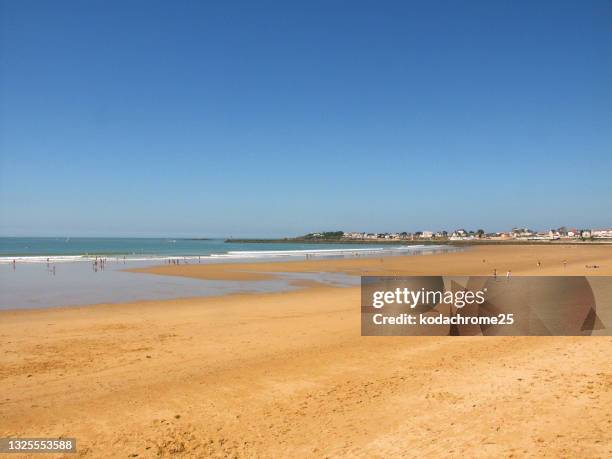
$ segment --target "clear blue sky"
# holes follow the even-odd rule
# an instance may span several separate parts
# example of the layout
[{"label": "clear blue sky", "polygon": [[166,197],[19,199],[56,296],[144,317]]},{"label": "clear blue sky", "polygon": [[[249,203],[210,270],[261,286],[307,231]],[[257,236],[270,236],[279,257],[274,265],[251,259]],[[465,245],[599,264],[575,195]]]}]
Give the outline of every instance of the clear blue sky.
[{"label": "clear blue sky", "polygon": [[430,229],[480,228],[499,230],[521,225],[541,229],[563,225],[585,227],[612,226],[612,3],[608,1],[367,1],[278,2],[30,1],[0,0],[0,235],[120,235],[283,236],[318,230],[412,231]]}]

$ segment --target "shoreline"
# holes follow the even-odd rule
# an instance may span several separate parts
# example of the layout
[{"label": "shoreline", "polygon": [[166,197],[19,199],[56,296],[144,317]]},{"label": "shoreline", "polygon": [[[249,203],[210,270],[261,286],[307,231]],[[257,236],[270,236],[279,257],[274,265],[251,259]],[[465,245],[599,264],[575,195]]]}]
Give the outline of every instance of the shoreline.
[{"label": "shoreline", "polygon": [[[75,253],[29,253],[5,253],[0,255],[0,266],[11,264],[15,261],[21,263],[44,263],[48,261],[53,263],[74,262],[89,262],[99,258],[107,258],[112,261],[119,262],[128,261],[160,261],[176,259],[195,260],[203,259],[207,261],[222,261],[226,259],[239,260],[243,258],[257,258],[253,253],[260,253],[262,258],[269,257],[271,252],[286,253],[293,253],[293,257],[304,253],[349,252],[353,249],[335,248],[329,249],[325,246],[361,246],[366,245],[371,247],[354,250],[367,251],[385,250],[391,247],[397,248],[434,247],[450,247],[465,248],[491,246],[612,246],[612,240],[608,239],[594,240],[547,240],[543,241],[525,240],[466,240],[462,241],[438,240],[353,240],[349,239],[333,240],[326,240],[304,239],[294,239],[234,239],[218,240],[224,243],[257,244],[288,244],[319,245],[324,247],[316,249],[310,249],[244,250],[232,250],[224,252],[200,253],[137,253],[130,251],[106,251]],[[216,241],[216,239],[205,239],[183,238],[182,241]]]},{"label": "shoreline", "polygon": [[346,244],[335,244],[331,243],[314,243],[306,245],[317,245],[322,247],[304,249],[298,248],[281,248],[270,250],[232,250],[199,254],[195,253],[164,253],[106,252],[70,254],[4,254],[0,256],[0,264],[12,264],[13,260],[23,263],[46,263],[48,259],[51,262],[87,262],[106,257],[109,261],[117,262],[132,261],[200,260],[204,260],[208,262],[230,260],[237,260],[292,257],[297,257],[309,254],[322,257],[327,256],[361,254],[380,252],[387,253],[391,251],[398,254],[402,249],[408,253],[420,247],[429,250],[438,246],[434,244],[409,244],[405,245],[395,244],[363,244],[370,246],[361,248],[331,247]]},{"label": "shoreline", "polygon": [[[486,245],[451,251],[413,253],[409,255],[376,256],[324,257],[267,258],[228,260],[220,260],[215,263],[150,264],[146,261],[135,263],[109,262],[105,272],[95,273],[84,261],[58,267],[58,278],[43,266],[28,263],[17,267],[17,278],[13,272],[2,273],[1,281],[26,286],[29,293],[36,284],[38,293],[22,300],[17,287],[4,290],[0,310],[39,309],[144,301],[217,297],[238,292],[255,294],[302,289],[315,285],[354,286],[362,275],[440,275],[442,265],[445,275],[471,275],[490,276],[495,268],[500,276],[510,269],[517,276],[522,272],[531,275],[572,275],[591,276],[612,275],[606,257],[612,253],[612,246],[565,246],[515,247]],[[69,293],[69,300],[63,302],[64,292]],[[588,269],[587,265],[598,265],[598,269]],[[541,260],[542,267],[536,267],[536,260]],[[562,260],[568,260],[567,266],[563,267]],[[45,297],[52,298],[46,305]],[[130,277],[137,272],[138,277]]]},{"label": "shoreline", "polygon": [[[256,279],[258,275],[285,272],[319,272],[342,273],[355,276],[370,275],[490,275],[495,268],[500,274],[509,269],[516,275],[523,273],[531,275],[612,275],[612,246],[556,246],[518,247],[484,245],[479,247],[470,247],[465,250],[430,254],[420,254],[374,257],[357,257],[334,259],[313,259],[307,260],[240,262],[223,264],[179,265],[161,265],[130,270],[132,272],[215,280],[230,279],[236,275],[242,280]],[[594,269],[585,268],[589,264],[598,264],[602,268]],[[563,260],[568,260],[567,266],[563,267]],[[537,260],[541,260],[541,268],[537,264]]]}]

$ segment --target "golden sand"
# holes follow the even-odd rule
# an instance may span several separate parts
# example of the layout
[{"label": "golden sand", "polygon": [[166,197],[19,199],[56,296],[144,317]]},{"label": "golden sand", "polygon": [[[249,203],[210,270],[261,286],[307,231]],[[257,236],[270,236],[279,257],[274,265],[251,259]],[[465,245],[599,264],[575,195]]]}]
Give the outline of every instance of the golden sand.
[{"label": "golden sand", "polygon": [[[360,289],[314,286],[299,291],[25,311],[0,312],[0,436],[77,437],[78,454],[87,457],[324,457],[608,457],[612,456],[612,337],[360,337]],[[163,266],[145,270],[152,273],[212,279],[248,278],[259,273],[317,271],[380,274],[490,274],[493,268],[518,274],[612,274],[612,247],[597,246],[515,247],[486,246],[459,253],[424,256],[250,264]],[[595,271],[584,265],[600,265]]]}]

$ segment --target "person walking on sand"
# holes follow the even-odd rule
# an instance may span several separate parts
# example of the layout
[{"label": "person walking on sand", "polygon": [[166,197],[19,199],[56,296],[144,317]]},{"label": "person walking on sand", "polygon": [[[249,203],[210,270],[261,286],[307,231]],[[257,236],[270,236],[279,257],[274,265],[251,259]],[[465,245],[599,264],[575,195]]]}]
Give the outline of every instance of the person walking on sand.
[{"label": "person walking on sand", "polygon": [[539,260],[537,260],[537,264],[538,268],[541,268],[541,261]]},{"label": "person walking on sand", "polygon": [[512,276],[511,270],[508,270],[506,276],[507,280],[509,281],[511,278],[511,274]]},{"label": "person walking on sand", "polygon": [[494,280],[497,280],[497,270],[495,267],[493,270],[493,274]]}]

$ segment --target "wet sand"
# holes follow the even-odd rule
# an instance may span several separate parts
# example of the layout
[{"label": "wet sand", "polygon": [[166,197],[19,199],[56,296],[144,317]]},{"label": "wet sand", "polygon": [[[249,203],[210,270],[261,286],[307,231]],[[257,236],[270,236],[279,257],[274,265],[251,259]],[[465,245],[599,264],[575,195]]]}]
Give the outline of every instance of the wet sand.
[{"label": "wet sand", "polygon": [[[612,275],[612,245],[575,245],[541,246],[532,245],[518,246],[491,246],[471,247],[461,251],[441,254],[425,255],[393,256],[378,258],[359,257],[349,258],[250,263],[160,265],[148,268],[134,269],[129,271],[163,275],[180,276],[211,280],[255,280],[270,279],[275,272],[340,272],[359,276],[366,275],[491,275],[495,268],[500,276],[511,270],[514,274],[535,275]],[[586,265],[598,265],[599,269],[587,269]],[[541,266],[536,265],[539,259]],[[565,259],[567,264],[563,265]]]},{"label": "wet sand", "polygon": [[[80,456],[88,457],[443,457],[609,457],[612,453],[612,337],[360,337],[359,289],[312,285],[300,291],[35,310],[0,312],[0,436],[76,436]],[[145,269],[153,273],[219,279],[278,272],[345,272],[355,274],[490,274],[494,267],[503,275],[510,268],[514,274],[612,275],[612,247],[494,247],[486,246],[459,253],[423,256],[249,264],[166,266]]]}]

